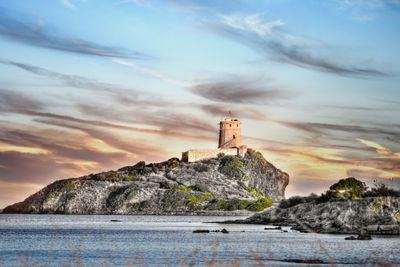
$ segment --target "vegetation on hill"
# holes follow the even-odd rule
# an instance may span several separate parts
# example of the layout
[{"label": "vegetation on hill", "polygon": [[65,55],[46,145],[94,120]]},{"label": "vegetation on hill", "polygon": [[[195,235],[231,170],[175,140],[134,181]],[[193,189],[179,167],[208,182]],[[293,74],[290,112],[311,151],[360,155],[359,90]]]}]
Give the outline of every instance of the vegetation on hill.
[{"label": "vegetation on hill", "polygon": [[313,193],[308,196],[294,196],[287,199],[281,201],[279,208],[287,208],[292,207],[299,204],[306,203],[323,203],[331,201],[341,201],[361,198],[374,197],[400,197],[400,190],[390,189],[384,184],[377,184],[369,190],[368,189],[364,182],[360,181],[353,177],[349,177],[340,180],[336,183],[330,186],[329,190],[328,190],[320,195]]}]

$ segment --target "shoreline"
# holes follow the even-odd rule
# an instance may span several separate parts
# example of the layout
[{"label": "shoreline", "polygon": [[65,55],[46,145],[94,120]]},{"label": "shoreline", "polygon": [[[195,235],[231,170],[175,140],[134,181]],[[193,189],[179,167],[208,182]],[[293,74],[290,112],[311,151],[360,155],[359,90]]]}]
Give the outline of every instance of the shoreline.
[{"label": "shoreline", "polygon": [[140,215],[141,216],[222,216],[220,217],[229,216],[251,216],[257,213],[258,212],[253,212],[245,210],[241,211],[224,211],[212,212],[186,213],[173,212],[171,213],[147,213],[149,212],[141,213],[124,214],[116,213],[89,213],[85,214],[79,213],[5,213],[1,212],[0,215],[4,214],[8,214],[10,215],[14,214],[29,215],[65,215],[86,216],[91,215],[95,216],[99,215],[128,216]]}]

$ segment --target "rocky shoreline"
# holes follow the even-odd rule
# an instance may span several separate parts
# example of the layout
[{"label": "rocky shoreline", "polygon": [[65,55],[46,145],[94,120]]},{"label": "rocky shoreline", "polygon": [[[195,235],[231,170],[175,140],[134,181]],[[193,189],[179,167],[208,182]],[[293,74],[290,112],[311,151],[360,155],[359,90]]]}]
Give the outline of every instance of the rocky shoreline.
[{"label": "rocky shoreline", "polygon": [[374,234],[385,234],[385,229],[392,229],[391,231],[386,230],[386,234],[398,234],[400,221],[400,197],[370,197],[366,198],[338,201],[332,201],[324,203],[303,203],[287,208],[283,208],[275,207],[242,220],[226,221],[224,223],[254,224],[258,224],[280,226],[291,226],[293,230],[297,230],[303,232],[326,233],[333,234],[359,234],[371,229],[375,230]]}]

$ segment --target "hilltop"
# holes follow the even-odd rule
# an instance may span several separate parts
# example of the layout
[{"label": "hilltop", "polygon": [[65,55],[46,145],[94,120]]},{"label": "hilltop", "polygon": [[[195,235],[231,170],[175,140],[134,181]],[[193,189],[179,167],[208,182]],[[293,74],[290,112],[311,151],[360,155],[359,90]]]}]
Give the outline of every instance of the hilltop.
[{"label": "hilltop", "polygon": [[289,175],[278,169],[264,158],[260,152],[249,149],[244,157],[219,154],[218,157],[194,162],[184,162],[175,157],[164,162],[147,164],[142,161],[133,166],[127,166],[117,170],[57,181],[47,186],[23,201],[4,208],[4,213],[77,214],[211,214],[218,215],[251,213],[251,211],[261,211],[284,198],[285,189],[289,182]]}]

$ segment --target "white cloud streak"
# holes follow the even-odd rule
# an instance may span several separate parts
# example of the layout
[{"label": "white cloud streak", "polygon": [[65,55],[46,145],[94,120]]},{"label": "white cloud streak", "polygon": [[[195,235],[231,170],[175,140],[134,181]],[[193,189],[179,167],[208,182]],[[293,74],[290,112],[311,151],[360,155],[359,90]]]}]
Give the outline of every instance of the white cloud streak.
[{"label": "white cloud streak", "polygon": [[181,87],[188,87],[192,86],[192,84],[185,82],[179,81],[171,78],[163,74],[156,70],[148,68],[141,67],[136,64],[137,63],[127,61],[120,58],[113,57],[112,60],[113,62],[129,67],[133,69],[141,72],[145,74],[153,77]]},{"label": "white cloud streak", "polygon": [[277,27],[284,25],[284,22],[280,19],[268,22],[264,22],[260,19],[258,14],[253,14],[245,16],[235,15],[219,15],[223,23],[229,26],[240,30],[253,32],[261,36],[270,35],[272,30]]},{"label": "white cloud streak", "polygon": [[75,5],[68,0],[61,0],[61,3],[65,6],[69,8],[74,9],[75,7]]}]

